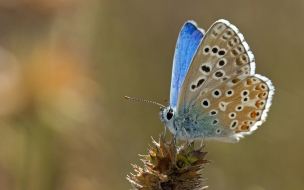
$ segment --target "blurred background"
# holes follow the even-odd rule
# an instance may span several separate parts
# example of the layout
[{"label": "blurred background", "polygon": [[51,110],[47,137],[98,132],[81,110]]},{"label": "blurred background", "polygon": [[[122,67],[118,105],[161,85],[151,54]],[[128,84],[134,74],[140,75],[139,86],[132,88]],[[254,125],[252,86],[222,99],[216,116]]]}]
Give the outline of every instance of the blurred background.
[{"label": "blurred background", "polygon": [[156,139],[163,130],[163,125],[158,118],[159,106],[123,100],[125,95],[164,103],[162,98],[169,98],[172,63],[175,45],[180,30],[185,21],[190,19],[196,21],[200,27],[206,30],[217,20],[223,18],[228,20],[239,28],[255,55],[257,66],[256,72],[271,79],[276,89],[272,107],[266,122],[252,135],[235,144],[215,142],[207,142],[204,150],[209,152],[206,158],[214,161],[202,171],[209,189],[236,189],[253,190],[276,189],[304,189],[304,127],[303,123],[304,103],[304,59],[303,55],[304,34],[304,1],[248,0],[239,1],[235,0],[150,1],[128,0],[113,1],[107,0],[0,0],[0,190],[70,190],[131,189],[131,185],[126,179],[126,175],[133,171],[131,164],[143,165],[138,154],[147,154],[148,144],[151,144],[151,136]]}]

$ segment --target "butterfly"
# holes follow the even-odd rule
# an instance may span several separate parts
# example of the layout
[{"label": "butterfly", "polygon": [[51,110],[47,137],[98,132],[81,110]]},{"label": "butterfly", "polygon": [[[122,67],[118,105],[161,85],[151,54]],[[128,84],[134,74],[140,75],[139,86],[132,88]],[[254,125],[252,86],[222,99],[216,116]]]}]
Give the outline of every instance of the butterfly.
[{"label": "butterfly", "polygon": [[169,106],[161,109],[160,114],[160,119],[168,128],[175,138],[179,139],[190,140],[200,139],[209,140],[215,140],[227,142],[236,142],[245,135],[249,134],[265,121],[272,99],[274,92],[274,87],[269,79],[265,77],[255,73],[255,61],[254,56],[244,38],[237,28],[228,21],[222,19],[215,22],[205,34],[203,29],[198,28],[194,21],[189,21],[185,23],[180,32],[177,42],[173,63]]}]

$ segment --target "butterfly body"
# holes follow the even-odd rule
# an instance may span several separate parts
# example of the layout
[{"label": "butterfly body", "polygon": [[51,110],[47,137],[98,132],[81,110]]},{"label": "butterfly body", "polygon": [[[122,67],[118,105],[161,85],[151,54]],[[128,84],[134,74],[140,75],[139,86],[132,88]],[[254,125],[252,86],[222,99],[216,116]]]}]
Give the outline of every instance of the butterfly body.
[{"label": "butterfly body", "polygon": [[213,24],[206,33],[197,27],[193,21],[187,22],[183,27],[180,33],[176,48],[173,64],[170,98],[170,106],[164,109],[160,113],[160,118],[168,128],[177,138],[184,139],[194,139],[198,138],[211,139],[230,142],[237,142],[244,134],[249,134],[254,130],[265,120],[271,101],[274,90],[270,80],[265,77],[255,74],[255,66],[254,57],[243,37],[239,32],[237,28],[225,20],[219,20]]}]

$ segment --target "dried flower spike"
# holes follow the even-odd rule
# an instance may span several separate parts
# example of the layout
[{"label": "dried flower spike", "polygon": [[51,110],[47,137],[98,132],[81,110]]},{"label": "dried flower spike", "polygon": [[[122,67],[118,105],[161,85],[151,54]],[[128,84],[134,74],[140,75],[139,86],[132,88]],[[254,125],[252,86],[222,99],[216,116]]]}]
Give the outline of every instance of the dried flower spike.
[{"label": "dried flower spike", "polygon": [[141,168],[133,164],[133,166],[138,175],[131,174],[131,176],[127,176],[127,178],[131,183],[134,189],[141,190],[202,190],[207,188],[207,186],[203,186],[202,183],[204,179],[198,172],[202,169],[204,164],[211,162],[203,159],[207,152],[203,152],[201,151],[203,147],[199,147],[198,149],[194,149],[194,143],[186,143],[179,147],[177,147],[172,137],[171,142],[166,142],[164,136],[160,135],[159,143],[152,139],[155,146],[154,148],[150,146],[149,155],[143,155],[144,168]]}]

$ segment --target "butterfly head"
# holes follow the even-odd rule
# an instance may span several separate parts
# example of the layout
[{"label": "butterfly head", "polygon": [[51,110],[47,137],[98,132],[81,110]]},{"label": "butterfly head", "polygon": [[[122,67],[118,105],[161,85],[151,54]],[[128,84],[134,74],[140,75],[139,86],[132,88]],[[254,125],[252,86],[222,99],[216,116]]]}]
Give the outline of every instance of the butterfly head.
[{"label": "butterfly head", "polygon": [[173,123],[175,116],[175,109],[169,106],[168,107],[162,108],[161,108],[159,113],[160,119],[168,128],[172,134],[175,134],[176,133],[176,129],[174,127],[174,121]]}]

